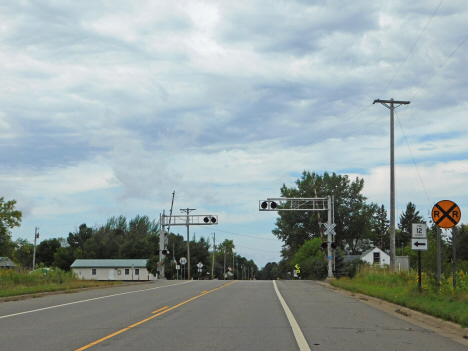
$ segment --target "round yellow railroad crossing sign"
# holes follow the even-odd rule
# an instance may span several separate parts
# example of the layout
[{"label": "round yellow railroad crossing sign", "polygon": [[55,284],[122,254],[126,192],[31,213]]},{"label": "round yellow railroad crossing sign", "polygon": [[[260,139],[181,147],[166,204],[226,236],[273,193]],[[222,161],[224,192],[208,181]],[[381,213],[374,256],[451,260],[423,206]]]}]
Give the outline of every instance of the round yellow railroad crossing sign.
[{"label": "round yellow railroad crossing sign", "polygon": [[435,224],[442,228],[446,229],[454,227],[460,221],[461,213],[460,209],[457,204],[452,201],[448,200],[443,200],[435,204],[432,210],[432,218]]}]

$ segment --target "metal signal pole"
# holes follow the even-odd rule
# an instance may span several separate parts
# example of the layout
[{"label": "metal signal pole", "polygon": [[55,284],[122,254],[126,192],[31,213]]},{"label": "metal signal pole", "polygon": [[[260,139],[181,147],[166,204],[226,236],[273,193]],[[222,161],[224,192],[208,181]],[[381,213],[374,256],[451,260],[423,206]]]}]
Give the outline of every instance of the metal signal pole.
[{"label": "metal signal pole", "polygon": [[211,274],[212,281],[214,278],[214,272],[215,256],[216,247],[215,240],[215,233],[213,233],[213,255],[212,272],[212,276]]},{"label": "metal signal pole", "polygon": [[[408,101],[396,101],[395,102],[393,98],[389,100],[379,100],[381,99],[374,100],[373,104],[380,103],[389,109],[390,109],[390,194],[391,192],[390,199],[390,266],[392,271],[396,271],[395,262],[395,196],[395,184],[394,161],[394,110],[401,105],[407,105],[411,103]],[[396,103],[398,106],[394,107]]]},{"label": "metal signal pole", "polygon": [[189,281],[190,279],[190,247],[189,242],[190,244],[189,231],[189,214],[190,212],[196,210],[194,209],[186,208],[188,209],[180,209],[181,212],[185,212],[187,216],[186,222],[187,228],[187,270],[188,268],[187,275]]}]

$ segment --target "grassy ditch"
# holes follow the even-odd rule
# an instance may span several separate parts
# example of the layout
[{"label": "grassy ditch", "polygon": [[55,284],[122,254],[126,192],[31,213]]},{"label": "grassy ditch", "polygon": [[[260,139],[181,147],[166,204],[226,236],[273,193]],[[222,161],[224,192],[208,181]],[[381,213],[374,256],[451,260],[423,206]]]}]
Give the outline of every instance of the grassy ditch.
[{"label": "grassy ditch", "polygon": [[40,269],[33,272],[9,269],[0,269],[0,297],[7,297],[45,292],[64,291],[68,291],[73,289],[121,284],[121,282],[112,282],[90,281],[78,279],[72,272],[66,272],[59,269],[44,271]]},{"label": "grassy ditch", "polygon": [[452,277],[442,277],[440,289],[436,279],[424,273],[422,275],[422,292],[418,292],[418,276],[416,272],[409,273],[405,272],[397,273],[390,273],[387,269],[383,269],[379,267],[364,267],[353,279],[345,278],[341,278],[331,282],[332,285],[346,290],[363,294],[383,299],[390,302],[436,317],[462,325],[464,327],[468,327],[468,279],[463,271],[457,272],[457,289],[453,290]]}]

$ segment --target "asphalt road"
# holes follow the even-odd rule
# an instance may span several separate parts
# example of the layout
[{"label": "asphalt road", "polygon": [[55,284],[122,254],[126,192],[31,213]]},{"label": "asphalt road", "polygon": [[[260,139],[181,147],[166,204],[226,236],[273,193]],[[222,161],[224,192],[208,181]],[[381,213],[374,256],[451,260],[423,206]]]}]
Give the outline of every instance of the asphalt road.
[{"label": "asphalt road", "polygon": [[[467,347],[420,327],[309,281],[158,281],[154,283],[84,291],[79,293],[56,295],[33,299],[0,303],[0,350],[203,350],[298,350],[302,338],[305,350],[401,350],[448,351],[467,350]],[[285,303],[285,308],[275,288],[275,284]]]}]

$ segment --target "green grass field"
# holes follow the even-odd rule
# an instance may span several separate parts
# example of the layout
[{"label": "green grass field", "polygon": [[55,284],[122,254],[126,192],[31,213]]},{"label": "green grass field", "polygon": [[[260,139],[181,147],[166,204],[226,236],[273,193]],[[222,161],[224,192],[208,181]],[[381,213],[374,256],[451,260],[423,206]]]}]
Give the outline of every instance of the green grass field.
[{"label": "green grass field", "polygon": [[64,291],[70,291],[74,289],[92,287],[106,286],[120,284],[122,282],[107,282],[79,280],[72,272],[65,272],[58,269],[48,271],[39,269],[31,273],[27,271],[8,269],[0,269],[0,297],[9,297],[28,294],[34,294],[43,292]]},{"label": "green grass field", "polygon": [[331,282],[332,285],[349,291],[356,292],[375,297],[449,321],[468,327],[468,280],[464,272],[460,271],[457,275],[457,289],[453,290],[452,277],[443,277],[439,288],[436,279],[430,277],[426,274],[422,273],[422,292],[418,292],[418,276],[416,272],[408,273],[390,273],[388,270],[377,267],[366,267],[352,279],[346,278],[341,278]]}]

